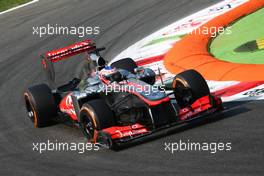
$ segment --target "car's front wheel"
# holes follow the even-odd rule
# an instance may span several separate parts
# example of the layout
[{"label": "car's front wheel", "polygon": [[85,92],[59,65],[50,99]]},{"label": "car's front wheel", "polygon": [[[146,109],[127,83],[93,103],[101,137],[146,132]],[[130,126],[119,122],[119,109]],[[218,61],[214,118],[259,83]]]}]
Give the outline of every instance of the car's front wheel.
[{"label": "car's front wheel", "polygon": [[183,72],[176,75],[173,81],[172,86],[176,100],[181,107],[187,106],[192,104],[193,102],[202,97],[210,94],[210,91],[206,81],[200,73],[194,70],[187,70]]},{"label": "car's front wheel", "polygon": [[105,128],[107,128],[115,125],[115,122],[113,113],[107,105],[104,100],[100,99],[94,99],[96,100],[91,100],[86,103],[82,105],[82,107],[80,111],[80,121],[81,127],[85,136],[87,137],[88,141],[94,143],[96,140],[98,130],[99,131]]}]

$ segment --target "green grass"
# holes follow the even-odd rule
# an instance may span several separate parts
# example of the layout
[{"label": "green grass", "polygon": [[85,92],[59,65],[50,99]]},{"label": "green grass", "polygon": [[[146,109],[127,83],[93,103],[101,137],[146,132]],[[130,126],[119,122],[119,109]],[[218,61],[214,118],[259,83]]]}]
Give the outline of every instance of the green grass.
[{"label": "green grass", "polygon": [[32,0],[0,0],[0,12],[14,7],[28,2]]},{"label": "green grass", "polygon": [[232,33],[230,34],[221,34],[215,38],[212,42],[210,46],[210,52],[218,59],[226,61],[235,63],[254,64],[264,64],[264,49],[258,49],[251,51],[239,52],[235,49],[249,42],[257,40],[264,39],[264,7],[256,12],[244,17],[230,26]]},{"label": "green grass", "polygon": [[164,37],[160,37],[162,38],[155,39],[151,41],[142,47],[153,45],[164,42],[170,40],[175,40],[180,39],[184,37],[184,35],[173,35],[175,36]]}]

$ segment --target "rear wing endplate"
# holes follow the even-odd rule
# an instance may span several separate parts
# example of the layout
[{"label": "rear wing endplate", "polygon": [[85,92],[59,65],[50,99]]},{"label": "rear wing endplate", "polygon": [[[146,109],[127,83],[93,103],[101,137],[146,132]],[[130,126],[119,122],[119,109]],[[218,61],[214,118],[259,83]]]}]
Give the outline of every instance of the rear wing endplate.
[{"label": "rear wing endplate", "polygon": [[45,53],[46,54],[41,55],[42,60],[42,64],[47,75],[47,76],[50,86],[54,87],[55,83],[55,72],[53,64],[55,62],[57,62],[78,54],[86,52],[90,53],[96,51],[97,51],[95,43],[91,40],[90,41],[89,39],[84,41],[76,43],[66,47],[50,51]]}]

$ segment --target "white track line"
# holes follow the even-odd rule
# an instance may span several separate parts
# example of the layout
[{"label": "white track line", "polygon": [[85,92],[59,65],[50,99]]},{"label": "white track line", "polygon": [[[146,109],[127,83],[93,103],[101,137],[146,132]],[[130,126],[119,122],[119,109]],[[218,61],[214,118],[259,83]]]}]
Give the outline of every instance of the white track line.
[{"label": "white track line", "polygon": [[31,1],[27,3],[17,6],[2,12],[0,12],[0,15],[7,13],[11,11],[13,11],[17,9],[21,8],[34,3],[40,1],[38,0],[34,0],[32,1]]}]

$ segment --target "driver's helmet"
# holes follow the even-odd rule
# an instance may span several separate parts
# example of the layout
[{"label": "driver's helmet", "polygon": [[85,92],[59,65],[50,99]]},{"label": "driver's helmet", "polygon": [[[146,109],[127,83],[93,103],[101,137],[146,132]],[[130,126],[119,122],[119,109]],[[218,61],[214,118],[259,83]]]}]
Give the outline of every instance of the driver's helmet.
[{"label": "driver's helmet", "polygon": [[101,70],[99,71],[101,72],[99,72],[101,76],[105,76],[113,74],[116,70],[116,69],[110,66],[106,66]]}]

